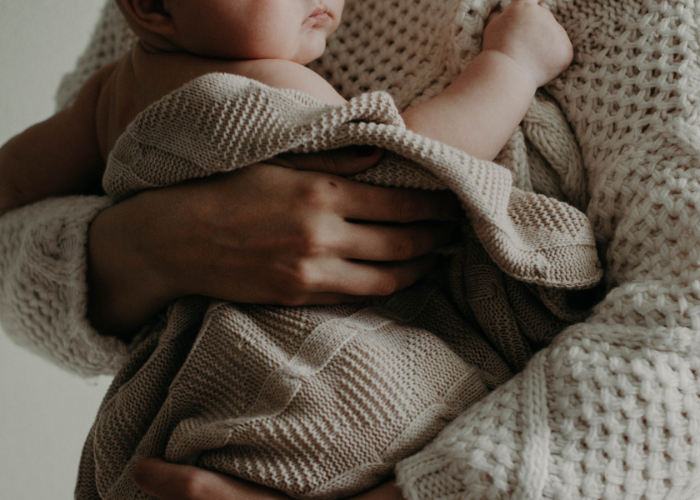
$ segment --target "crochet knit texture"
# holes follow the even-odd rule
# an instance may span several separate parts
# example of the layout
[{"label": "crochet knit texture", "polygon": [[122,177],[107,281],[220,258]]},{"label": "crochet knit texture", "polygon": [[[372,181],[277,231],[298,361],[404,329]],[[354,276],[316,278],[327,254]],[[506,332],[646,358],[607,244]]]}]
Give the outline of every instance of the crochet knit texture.
[{"label": "crochet knit texture", "polygon": [[[575,61],[549,88],[570,123],[582,153],[592,197],[587,209],[600,247],[604,250],[610,292],[587,322],[570,327],[529,363],[525,370],[465,411],[431,444],[395,469],[406,498],[584,498],[669,499],[694,498],[700,482],[698,434],[700,409],[697,378],[700,287],[698,280],[698,113],[698,8],[693,1],[561,1],[547,3],[575,43]],[[96,211],[72,207],[97,202],[88,199],[49,201],[11,213],[0,221],[3,269],[1,274],[3,323],[10,334],[61,363],[87,373],[99,371],[101,359],[124,359],[125,346],[105,343],[84,321],[84,230]],[[478,50],[483,20],[494,3],[481,1],[412,2],[348,1],[344,29],[329,44],[328,55],[315,67],[349,98],[357,91],[388,90],[400,108],[437,93]],[[583,170],[557,160],[569,147],[552,138],[567,132],[552,112],[543,121],[532,111],[522,128],[530,141],[514,140],[498,161],[513,169],[514,185],[566,198],[579,206],[585,206]],[[63,103],[70,100],[83,75],[111,60],[128,37],[114,10],[108,8],[90,51],[75,74],[64,81]],[[525,152],[530,164],[513,161]],[[50,235],[35,243],[36,231]],[[70,315],[76,322],[56,321]]]}]

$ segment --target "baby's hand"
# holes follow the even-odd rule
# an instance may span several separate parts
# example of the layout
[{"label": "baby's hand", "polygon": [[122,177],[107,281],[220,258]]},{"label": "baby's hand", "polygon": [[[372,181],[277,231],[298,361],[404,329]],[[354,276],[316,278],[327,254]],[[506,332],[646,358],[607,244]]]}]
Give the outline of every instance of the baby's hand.
[{"label": "baby's hand", "polygon": [[492,14],[484,32],[483,50],[493,50],[505,54],[529,71],[538,88],[556,77],[571,63],[573,56],[573,48],[565,30],[557,22],[549,11],[539,6],[537,0],[514,0],[502,12]]}]

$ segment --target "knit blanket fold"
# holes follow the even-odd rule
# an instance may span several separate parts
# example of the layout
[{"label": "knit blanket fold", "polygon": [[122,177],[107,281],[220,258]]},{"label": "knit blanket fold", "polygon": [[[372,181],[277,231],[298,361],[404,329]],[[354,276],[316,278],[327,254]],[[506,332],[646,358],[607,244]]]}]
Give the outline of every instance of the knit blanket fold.
[{"label": "knit blanket fold", "polygon": [[[309,153],[357,144],[379,146],[393,153],[388,161],[381,163],[360,177],[364,181],[386,186],[452,190],[460,198],[466,215],[481,243],[500,268],[518,280],[538,285],[574,289],[589,288],[597,283],[602,275],[590,226],[584,214],[567,204],[513,187],[512,175],[507,169],[493,163],[476,159],[456,149],[406,130],[392,98],[383,92],[367,93],[352,99],[344,106],[329,106],[301,92],[275,89],[236,75],[212,74],[196,79],[142,112],[119,140],[110,156],[103,183],[107,195],[119,200],[143,190],[252,165],[286,152]],[[397,161],[396,155],[408,161]]]},{"label": "knit blanket fold", "polygon": [[478,160],[458,150],[406,130],[392,98],[384,92],[365,93],[340,106],[330,106],[297,91],[275,89],[240,76],[213,74],[198,78],[146,109],[128,128],[111,153],[103,183],[108,194],[118,200],[147,189],[246,167],[285,152],[314,152],[357,144],[375,145],[388,151],[379,165],[359,176],[363,181],[386,186],[451,190],[460,198],[466,214],[462,242],[453,248],[451,264],[422,284],[374,303],[328,307],[280,308],[191,299],[178,301],[119,375],[104,402],[86,444],[76,498],[139,498],[131,477],[134,462],[143,456],[158,456],[177,463],[195,464],[271,486],[298,498],[339,499],[367,489],[391,475],[396,463],[424,447],[448,422],[524,366],[530,356],[585,309],[543,299],[549,292],[591,288],[602,276],[591,228],[585,216],[571,205],[513,187],[512,172],[494,163]]}]

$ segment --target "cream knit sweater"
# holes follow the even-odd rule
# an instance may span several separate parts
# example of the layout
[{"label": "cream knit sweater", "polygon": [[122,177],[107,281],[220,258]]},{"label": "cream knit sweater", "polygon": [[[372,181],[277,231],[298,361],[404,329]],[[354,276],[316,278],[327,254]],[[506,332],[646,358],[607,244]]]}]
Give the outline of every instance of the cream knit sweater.
[{"label": "cream knit sweater", "polygon": [[[587,206],[600,245],[606,250],[610,292],[586,323],[573,326],[558,337],[553,346],[536,355],[524,371],[465,412],[422,452],[398,465],[397,474],[408,498],[693,498],[699,481],[697,432],[699,416],[697,335],[699,318],[697,191],[698,113],[697,9],[693,1],[551,2],[552,9],[573,40],[577,55],[571,68],[548,89],[561,105],[580,145],[588,175],[592,202]],[[0,311],[8,332],[63,364],[88,374],[116,368],[128,349],[92,332],[84,319],[85,302],[84,269],[85,227],[105,201],[84,199],[48,201],[10,214],[1,220],[2,261]],[[442,87],[478,45],[483,19],[491,6],[483,1],[399,4],[357,0],[348,5],[349,36],[334,41],[330,48],[347,58],[337,68],[344,94],[385,85],[401,107],[408,102],[403,90],[419,99]],[[562,150],[545,135],[530,132],[531,143],[552,154],[531,179],[536,188],[554,195],[559,177],[560,191],[579,204],[581,179],[554,160]],[[114,13],[107,11],[91,52],[81,62],[82,70],[67,79],[63,89],[74,88],[83,76],[116,55],[126,39]],[[404,82],[404,72],[415,75],[423,94]],[[425,69],[438,59],[438,53],[447,61],[432,72]],[[450,44],[421,44],[449,36]],[[523,178],[515,167],[516,186]]]}]

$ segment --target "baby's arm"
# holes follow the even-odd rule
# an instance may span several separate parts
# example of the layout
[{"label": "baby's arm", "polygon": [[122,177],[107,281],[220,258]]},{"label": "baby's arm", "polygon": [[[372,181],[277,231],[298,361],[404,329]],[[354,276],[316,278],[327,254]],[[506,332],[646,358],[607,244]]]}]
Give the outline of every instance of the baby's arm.
[{"label": "baby's arm", "polygon": [[74,104],[44,121],[31,127],[8,141],[0,150],[0,215],[14,208],[54,195],[87,193],[98,187],[103,169],[103,163],[98,144],[95,122],[96,105],[104,72],[93,75],[81,90]]},{"label": "baby's arm", "polygon": [[[571,62],[573,53],[571,44],[565,31],[556,21],[550,12],[538,5],[536,0],[514,0],[503,12],[495,15],[486,28],[482,51],[446,90],[434,98],[406,110],[402,115],[408,129],[456,147],[477,158],[493,160],[509,139],[527,111],[537,88],[549,82],[564,70]],[[341,104],[345,102],[326,81],[306,68],[287,61],[252,61],[245,75],[275,87],[301,90],[332,104]]]},{"label": "baby's arm", "polygon": [[537,88],[549,82],[566,68],[572,60],[572,46],[564,30],[548,11],[537,5],[537,0],[515,0],[487,25],[484,35],[483,50],[445,91],[430,100],[408,109],[402,115],[408,129],[458,148],[477,158],[491,160],[496,157],[526,113]]}]

